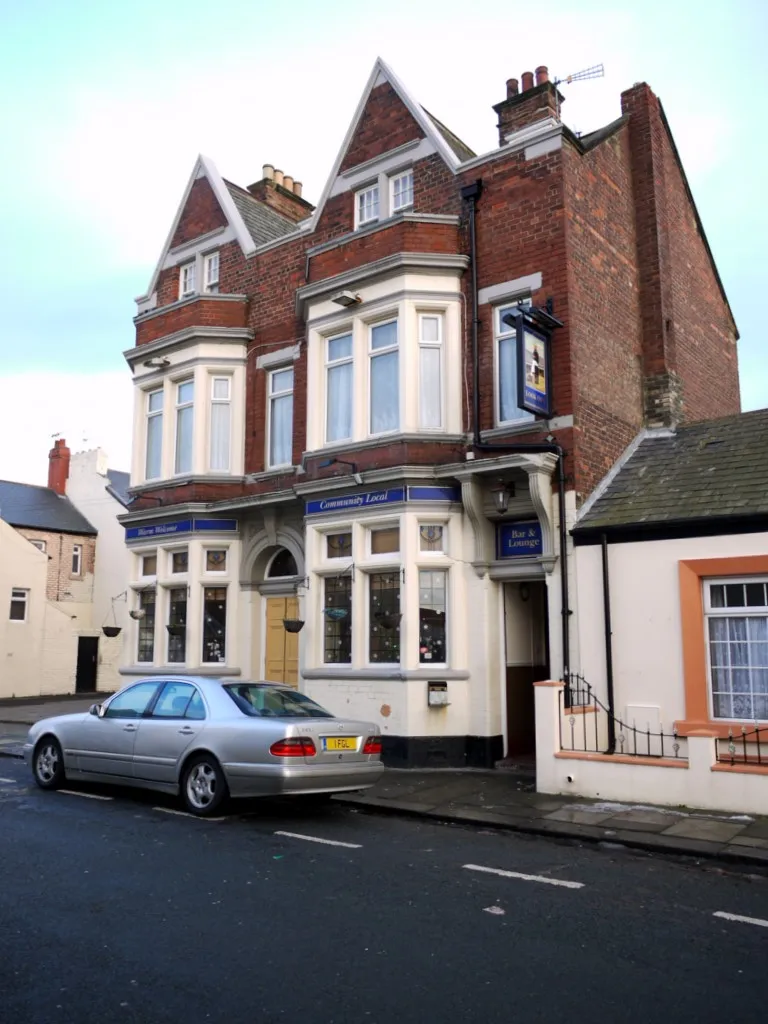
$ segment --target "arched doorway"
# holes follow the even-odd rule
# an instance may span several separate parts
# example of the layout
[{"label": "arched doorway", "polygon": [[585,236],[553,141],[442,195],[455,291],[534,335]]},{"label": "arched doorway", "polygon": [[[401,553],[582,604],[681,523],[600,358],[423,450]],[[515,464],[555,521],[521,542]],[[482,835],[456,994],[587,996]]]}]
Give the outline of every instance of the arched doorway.
[{"label": "arched doorway", "polygon": [[299,652],[299,634],[285,630],[284,620],[295,620],[299,618],[299,603],[296,594],[299,572],[295,556],[286,548],[278,548],[266,564],[264,581],[260,588],[265,602],[265,653],[264,658],[265,678],[270,681],[298,686]]}]

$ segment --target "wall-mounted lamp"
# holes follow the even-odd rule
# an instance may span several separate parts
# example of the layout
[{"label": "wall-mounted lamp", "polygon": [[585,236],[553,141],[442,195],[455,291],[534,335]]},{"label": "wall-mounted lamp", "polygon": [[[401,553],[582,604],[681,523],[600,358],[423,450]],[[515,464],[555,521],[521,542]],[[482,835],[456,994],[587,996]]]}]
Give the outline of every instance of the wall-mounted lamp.
[{"label": "wall-mounted lamp", "polygon": [[496,487],[492,489],[493,500],[496,511],[503,515],[507,511],[510,500],[515,494],[514,484],[507,484],[502,481]]},{"label": "wall-mounted lamp", "polygon": [[155,368],[167,368],[170,364],[170,359],[163,357],[156,357],[145,360],[142,364],[146,367]]},{"label": "wall-mounted lamp", "polygon": [[326,468],[335,464],[349,466],[353,472],[351,474],[356,484],[361,485],[363,482],[362,475],[358,472],[356,463],[340,459],[334,457],[325,460],[319,464],[319,468]]},{"label": "wall-mounted lamp", "polygon": [[361,299],[359,295],[348,290],[344,290],[332,296],[330,301],[343,307],[350,307],[360,303]]}]

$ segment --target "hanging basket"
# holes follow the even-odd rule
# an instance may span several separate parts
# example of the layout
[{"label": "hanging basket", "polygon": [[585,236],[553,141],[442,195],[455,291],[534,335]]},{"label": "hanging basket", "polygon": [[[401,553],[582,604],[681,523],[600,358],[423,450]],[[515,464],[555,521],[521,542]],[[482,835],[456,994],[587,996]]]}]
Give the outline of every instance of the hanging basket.
[{"label": "hanging basket", "polygon": [[167,624],[166,628],[168,632],[171,636],[178,637],[184,636],[186,629],[186,625],[172,624]]},{"label": "hanging basket", "polygon": [[284,629],[290,633],[299,633],[305,624],[303,620],[285,618],[283,621]]},{"label": "hanging basket", "polygon": [[145,618],[146,614],[145,609],[138,608],[140,609],[134,609],[129,611],[130,617],[135,620],[141,620]]},{"label": "hanging basket", "polygon": [[347,617],[349,613],[348,609],[340,607],[326,607],[323,611],[326,617],[334,621],[338,621]]},{"label": "hanging basket", "polygon": [[375,616],[376,621],[383,629],[396,629],[399,625],[400,621],[402,617],[402,613],[385,613],[376,613]]},{"label": "hanging basket", "polygon": [[104,625],[102,627],[102,631],[105,636],[111,638],[117,637],[121,632],[121,627],[117,626],[110,626]]}]

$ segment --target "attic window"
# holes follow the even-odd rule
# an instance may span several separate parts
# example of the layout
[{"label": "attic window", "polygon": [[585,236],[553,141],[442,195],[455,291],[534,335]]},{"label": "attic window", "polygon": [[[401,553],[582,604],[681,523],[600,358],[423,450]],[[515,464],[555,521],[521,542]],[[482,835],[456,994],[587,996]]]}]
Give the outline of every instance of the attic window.
[{"label": "attic window", "polygon": [[219,252],[217,251],[204,256],[204,290],[208,293],[218,293],[219,289]]},{"label": "attic window", "polygon": [[377,184],[360,191],[356,195],[356,219],[357,227],[361,227],[367,224],[378,221],[379,217],[379,185]]},{"label": "attic window", "polygon": [[196,290],[196,264],[195,261],[182,265],[180,269],[180,298],[184,298],[194,294]]},{"label": "attic window", "polygon": [[391,191],[391,210],[393,214],[412,206],[413,204],[413,171],[409,169],[408,171],[394,176],[390,179]]}]

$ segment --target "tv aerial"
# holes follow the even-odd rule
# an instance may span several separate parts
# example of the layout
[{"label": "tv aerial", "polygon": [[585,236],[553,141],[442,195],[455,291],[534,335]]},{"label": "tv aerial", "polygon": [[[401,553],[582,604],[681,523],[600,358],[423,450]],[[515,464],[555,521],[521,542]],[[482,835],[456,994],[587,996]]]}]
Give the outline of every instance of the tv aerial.
[{"label": "tv aerial", "polygon": [[553,84],[555,88],[556,92],[557,116],[559,121],[560,115],[559,98],[557,95],[558,86],[562,84],[571,84],[579,82],[604,77],[604,65],[601,63],[568,75],[563,78],[555,78]]}]

